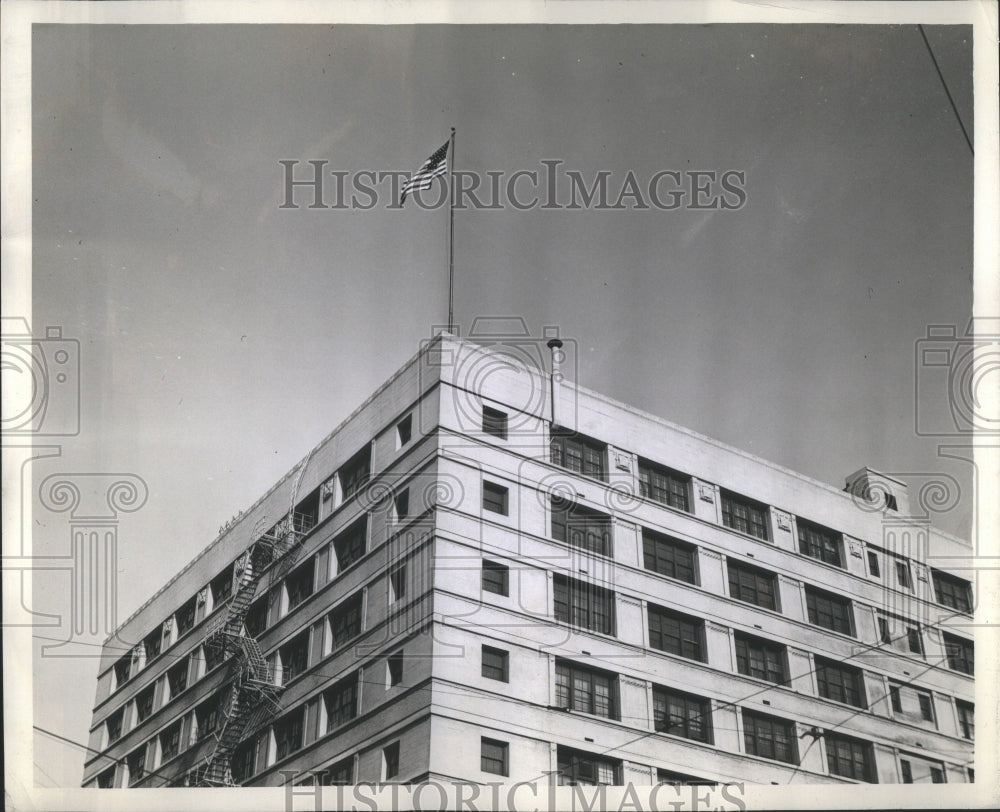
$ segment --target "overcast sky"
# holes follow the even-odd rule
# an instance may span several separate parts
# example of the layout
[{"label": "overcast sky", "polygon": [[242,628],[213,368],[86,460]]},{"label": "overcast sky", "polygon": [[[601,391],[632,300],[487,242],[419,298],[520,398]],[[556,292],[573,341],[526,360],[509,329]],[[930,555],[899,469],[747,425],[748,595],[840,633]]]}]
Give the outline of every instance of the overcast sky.
[{"label": "overcast sky", "polygon": [[[644,182],[659,170],[745,172],[746,205],[737,210],[613,211],[517,210],[461,211],[455,214],[456,320],[464,334],[476,316],[517,314],[537,334],[551,324],[579,346],[578,380],[586,386],[841,488],[846,475],[864,465],[901,474],[945,472],[969,489],[969,470],[937,456],[936,441],[915,435],[915,343],[932,323],[966,326],[972,305],[972,156],[916,26],[693,26],[425,27],[271,26],[37,27],[33,43],[33,328],[56,325],[81,342],[82,430],[58,459],[36,465],[36,482],[52,471],[132,471],[149,483],[149,503],[121,522],[119,615],[124,618],[216,535],[220,524],[255,500],[412,354],[447,314],[447,210],[391,209],[385,197],[371,211],[283,209],[283,160],[326,160],[332,170],[412,171],[457,128],[457,167],[470,172],[542,170],[541,160],[557,160],[589,177],[605,169],[616,192],[630,170]],[[73,703],[36,703],[36,723],[86,742],[96,665],[47,660],[36,671],[36,700],[78,681]],[[953,25],[926,31],[964,124],[972,136],[971,30]],[[79,785],[82,755],[39,736],[36,753],[55,783]],[[35,551],[64,554],[68,543],[62,518],[39,511]],[[35,578],[39,609],[65,612],[64,582]],[[964,537],[970,533],[970,506],[967,499],[935,523]],[[945,420],[945,390],[923,391],[920,407]]]}]

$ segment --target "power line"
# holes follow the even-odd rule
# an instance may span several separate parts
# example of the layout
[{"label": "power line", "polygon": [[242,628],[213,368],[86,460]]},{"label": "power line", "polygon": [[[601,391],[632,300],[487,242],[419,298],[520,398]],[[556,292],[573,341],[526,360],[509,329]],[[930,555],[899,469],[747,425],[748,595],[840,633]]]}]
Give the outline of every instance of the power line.
[{"label": "power line", "polygon": [[969,135],[964,125],[954,100],[950,92],[925,32],[922,24],[918,24],[918,28],[938,76],[970,151],[970,153],[974,155],[973,145]]}]

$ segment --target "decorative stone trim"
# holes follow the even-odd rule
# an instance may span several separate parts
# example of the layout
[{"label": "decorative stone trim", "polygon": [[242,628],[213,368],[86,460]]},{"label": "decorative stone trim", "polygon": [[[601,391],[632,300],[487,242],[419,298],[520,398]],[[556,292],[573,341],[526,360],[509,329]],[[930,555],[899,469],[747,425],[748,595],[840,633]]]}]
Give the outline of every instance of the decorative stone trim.
[{"label": "decorative stone trim", "polygon": [[699,552],[705,555],[718,561],[721,561],[723,558],[723,554],[717,551],[713,550],[703,547],[699,547]]},{"label": "decorative stone trim", "polygon": [[791,515],[783,511],[774,510],[774,513],[776,524],[779,530],[791,532]]},{"label": "decorative stone trim", "polygon": [[710,503],[714,503],[715,499],[714,494],[714,487],[710,484],[698,482],[697,485],[698,495],[701,500]]}]

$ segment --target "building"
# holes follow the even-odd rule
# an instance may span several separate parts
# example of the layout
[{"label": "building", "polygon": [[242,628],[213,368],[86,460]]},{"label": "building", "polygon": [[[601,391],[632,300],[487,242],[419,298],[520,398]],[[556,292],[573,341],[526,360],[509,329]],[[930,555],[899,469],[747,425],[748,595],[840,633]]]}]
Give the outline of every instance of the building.
[{"label": "building", "polygon": [[971,556],[969,543],[940,532],[912,511],[905,484],[865,468],[849,477],[841,491],[562,380],[560,342],[517,349],[518,360],[505,351],[444,335],[430,342],[290,472],[122,625],[104,645],[83,785],[96,787],[441,781],[599,783],[963,783],[973,781],[974,695],[971,584],[934,561]]}]

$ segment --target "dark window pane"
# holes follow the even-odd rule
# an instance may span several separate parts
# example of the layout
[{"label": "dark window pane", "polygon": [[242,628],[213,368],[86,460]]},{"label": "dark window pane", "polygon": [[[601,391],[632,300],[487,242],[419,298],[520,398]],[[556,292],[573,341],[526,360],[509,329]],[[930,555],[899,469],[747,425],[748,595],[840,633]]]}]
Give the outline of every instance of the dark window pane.
[{"label": "dark window pane", "polygon": [[486,678],[504,682],[508,682],[508,668],[509,656],[507,651],[483,645],[482,648],[482,676]]},{"label": "dark window pane", "polygon": [[612,719],[618,719],[618,680],[616,675],[583,667],[566,661],[556,661],[556,690],[558,706]]},{"label": "dark window pane", "polygon": [[686,738],[708,743],[712,742],[711,705],[709,700],[677,691],[654,687],[653,697],[654,703],[654,726],[657,731]]},{"label": "dark window pane", "polygon": [[575,435],[555,433],[550,441],[551,463],[582,474],[600,479],[606,479],[606,473],[604,463],[604,445],[590,439]]},{"label": "dark window pane", "polygon": [[784,684],[787,678],[785,666],[786,656],[784,645],[737,633],[735,639],[738,671],[743,674],[772,682],[778,684]]},{"label": "dark window pane", "polygon": [[806,586],[806,593],[808,614],[810,623],[835,631],[849,635],[853,635],[853,628],[851,604],[850,600]]},{"label": "dark window pane", "polygon": [[660,534],[643,529],[643,547],[644,567],[649,570],[690,583],[696,583],[695,568],[696,549],[694,546]]},{"label": "dark window pane", "polygon": [[769,539],[768,524],[768,508],[763,505],[728,492],[722,492],[721,498],[723,522],[725,526],[743,533],[765,540]]},{"label": "dark window pane", "polygon": [[816,673],[820,696],[840,702],[863,708],[867,707],[863,686],[862,670],[817,657],[816,662]]},{"label": "dark window pane", "polygon": [[689,499],[690,477],[669,470],[644,461],[640,461],[638,472],[640,495],[671,507],[688,512],[690,508]]},{"label": "dark window pane", "polygon": [[482,590],[503,596],[509,595],[509,567],[489,560],[484,560],[482,567]]},{"label": "dark window pane", "polygon": [[799,549],[802,554],[842,568],[842,538],[840,534],[826,528],[808,522],[802,519],[797,519],[797,525]]},{"label": "dark window pane", "polygon": [[732,598],[756,605],[766,609],[777,610],[777,591],[776,576],[772,573],[739,562],[728,558],[727,565],[730,594]]},{"label": "dark window pane", "polygon": [[765,715],[743,710],[744,736],[746,751],[750,754],[790,763],[798,763],[795,728],[793,722]]},{"label": "dark window pane", "polygon": [[937,602],[948,607],[964,612],[971,612],[971,586],[968,581],[934,569],[932,575]]},{"label": "dark window pane", "polygon": [[974,674],[974,642],[947,633],[943,633],[946,654],[949,668],[970,675]]},{"label": "dark window pane", "polygon": [[650,604],[648,608],[648,616],[650,640],[651,647],[693,660],[705,661],[703,647],[704,623],[701,619],[675,612]]},{"label": "dark window pane", "polygon": [[615,634],[614,597],[615,593],[592,584],[558,575],[554,579],[554,612],[557,620],[598,632],[611,635]]},{"label": "dark window pane", "polygon": [[501,411],[483,406],[483,432],[497,437],[501,439],[507,439],[508,423],[508,415]]}]

